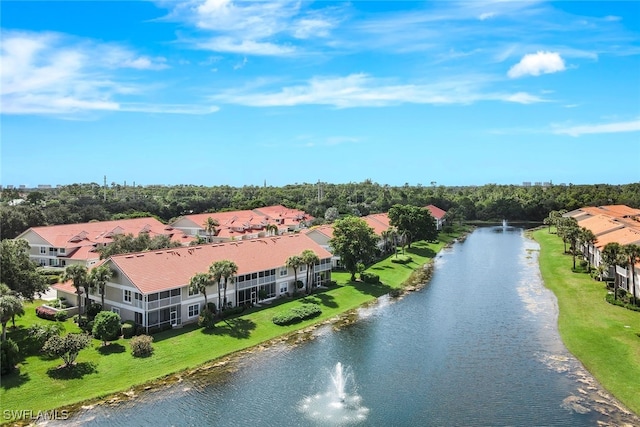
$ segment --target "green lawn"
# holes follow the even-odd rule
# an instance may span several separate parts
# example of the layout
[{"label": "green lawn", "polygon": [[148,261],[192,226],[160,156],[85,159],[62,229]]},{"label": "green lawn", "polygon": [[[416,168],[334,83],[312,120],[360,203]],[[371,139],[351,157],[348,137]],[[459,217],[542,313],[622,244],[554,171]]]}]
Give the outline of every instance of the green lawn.
[{"label": "green lawn", "polygon": [[[379,275],[382,283],[378,285],[350,282],[348,273],[336,272],[332,274],[338,285],[314,294],[310,298],[319,303],[323,311],[321,316],[298,324],[284,327],[273,324],[271,320],[275,314],[301,303],[301,299],[283,299],[261,309],[253,309],[244,315],[218,323],[213,330],[207,331],[191,325],[154,335],[154,353],[151,357],[139,359],[132,357],[128,340],[120,339],[103,348],[100,341],[93,340],[91,347],[81,351],[73,371],[55,369],[62,363],[61,359],[51,359],[38,354],[26,337],[26,329],[35,322],[48,322],[35,316],[35,309],[41,302],[25,305],[26,316],[17,319],[17,329],[9,329],[8,336],[17,342],[26,355],[19,367],[19,371],[2,377],[0,395],[3,410],[31,410],[35,412],[53,409],[127,390],[134,386],[139,385],[179,372],[193,369],[205,363],[334,317],[339,314],[360,306],[398,287],[409,277],[414,269],[425,264],[447,243],[453,240],[457,234],[442,234],[438,243],[417,242],[406,252],[413,257],[413,262],[407,265],[395,264],[389,258],[371,266],[368,270]],[[77,326],[69,320],[64,322],[67,332],[78,332]]]},{"label": "green lawn", "polygon": [[545,285],[554,292],[558,300],[559,310],[559,318],[558,322],[560,334],[566,346],[583,364],[604,387],[636,414],[640,414],[640,313],[612,305],[604,301],[607,291],[603,282],[594,281],[587,273],[575,273],[571,271],[573,257],[563,254],[563,244],[556,234],[551,234],[544,228],[534,232],[533,236],[540,245],[540,268]]}]

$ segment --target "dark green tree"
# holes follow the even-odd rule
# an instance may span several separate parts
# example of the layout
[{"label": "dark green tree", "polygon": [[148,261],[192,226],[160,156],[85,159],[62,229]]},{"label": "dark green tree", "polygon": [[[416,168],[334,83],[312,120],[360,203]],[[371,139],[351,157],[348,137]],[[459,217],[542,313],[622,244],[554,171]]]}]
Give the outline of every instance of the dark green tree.
[{"label": "dark green tree", "polygon": [[43,352],[52,356],[60,357],[64,362],[64,367],[67,368],[72,366],[81,350],[89,346],[91,339],[88,334],[74,333],[70,333],[64,336],[53,335],[46,341],[42,349]]},{"label": "dark green tree", "polygon": [[409,240],[407,242],[409,249],[413,241],[423,240],[432,241],[437,239],[438,234],[435,220],[428,209],[410,205],[404,205],[396,204],[390,208],[388,213],[391,226],[396,227],[401,235],[408,231]]},{"label": "dark green tree", "polygon": [[363,220],[359,218],[351,216],[347,216],[334,222],[333,237],[329,242],[334,254],[340,257],[342,264],[347,271],[351,273],[351,280],[356,281],[357,263],[369,263],[376,255],[378,251],[377,243],[378,239],[373,229]]},{"label": "dark green tree", "polygon": [[94,337],[103,341],[103,346],[107,346],[107,341],[113,340],[117,338],[120,332],[121,328],[120,324],[121,320],[120,315],[114,312],[108,311],[102,311],[95,316],[92,332]]},{"label": "dark green tree", "polygon": [[38,267],[36,263],[30,260],[29,255],[30,248],[28,242],[22,239],[15,240],[5,239],[0,242],[0,282],[4,283],[12,290],[25,299],[30,301],[33,300],[36,293],[45,292],[48,286],[42,276],[38,271]]}]

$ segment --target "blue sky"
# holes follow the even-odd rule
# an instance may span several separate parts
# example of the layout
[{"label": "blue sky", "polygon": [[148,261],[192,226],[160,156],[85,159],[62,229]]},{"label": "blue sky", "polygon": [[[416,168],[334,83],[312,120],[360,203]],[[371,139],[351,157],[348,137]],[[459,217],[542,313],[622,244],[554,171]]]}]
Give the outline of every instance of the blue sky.
[{"label": "blue sky", "polygon": [[76,182],[101,182],[106,174],[108,183],[227,185],[276,185],[322,181],[336,183],[359,182],[367,179],[390,185],[437,183],[443,185],[519,184],[524,181],[584,184],[597,183],[621,184],[640,181],[640,2],[438,1],[434,2],[364,1],[343,2],[119,1],[1,1],[1,184],[6,185],[70,184]]}]

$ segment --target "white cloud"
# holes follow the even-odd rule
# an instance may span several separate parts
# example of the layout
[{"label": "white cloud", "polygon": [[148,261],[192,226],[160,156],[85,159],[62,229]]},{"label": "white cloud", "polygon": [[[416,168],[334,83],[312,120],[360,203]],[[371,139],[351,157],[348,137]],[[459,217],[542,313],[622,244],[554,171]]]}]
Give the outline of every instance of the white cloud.
[{"label": "white cloud", "polygon": [[[152,58],[140,55],[123,46],[100,43],[85,39],[79,39],[58,33],[45,33],[2,31],[3,42],[0,51],[0,93],[2,104],[2,114],[42,114],[69,117],[75,114],[99,111],[136,111],[177,113],[203,110],[203,107],[188,107],[139,105],[131,107],[118,100],[122,96],[144,93],[146,87],[136,83],[124,73],[128,70],[159,70],[167,67],[164,58]],[[204,107],[209,112],[212,107]]]},{"label": "white cloud", "polygon": [[479,78],[469,77],[451,78],[447,80],[427,84],[421,83],[410,83],[398,84],[389,80],[375,78],[363,73],[339,77],[315,77],[302,84],[284,87],[270,91],[260,91],[255,87],[250,89],[226,91],[212,97],[214,100],[227,103],[258,107],[309,105],[328,105],[340,108],[367,107],[378,107],[408,103],[437,105],[446,104],[467,104],[485,100],[511,102],[526,104],[546,101],[539,97],[522,92],[513,94],[484,91]]},{"label": "white cloud", "polygon": [[289,55],[295,52],[295,48],[291,46],[274,44],[269,42],[262,42],[250,40],[242,40],[231,37],[215,37],[207,40],[195,42],[195,46],[201,49],[217,52],[234,53],[246,55],[271,56],[280,56]]},{"label": "white cloud", "polygon": [[556,127],[552,132],[555,134],[561,134],[577,137],[587,134],[617,133],[626,132],[636,132],[640,131],[640,118],[631,121],[607,123],[601,124],[591,124],[572,126]]},{"label": "white cloud", "polygon": [[494,12],[486,12],[479,15],[478,19],[482,21],[492,18],[496,16],[496,13]]},{"label": "white cloud", "polygon": [[519,63],[513,66],[507,73],[510,78],[517,78],[528,75],[539,76],[537,75],[544,74],[553,73],[565,70],[565,64],[559,53],[553,52],[538,51],[536,54],[527,54],[521,59]]},{"label": "white cloud", "polygon": [[189,2],[166,2],[167,6],[172,9],[166,19],[184,22],[199,30],[199,35],[194,39],[184,41],[193,45],[197,48],[220,52],[248,55],[275,56],[291,55],[300,51],[291,43],[297,40],[327,37],[340,19],[323,11],[340,9],[331,6],[324,9],[307,10],[305,2],[277,1],[262,1],[234,2],[230,0],[197,0]]},{"label": "white cloud", "polygon": [[517,103],[524,104],[529,104],[534,103],[545,102],[545,100],[537,96],[529,94],[525,92],[518,92],[513,94],[507,95],[505,96],[504,100]]}]

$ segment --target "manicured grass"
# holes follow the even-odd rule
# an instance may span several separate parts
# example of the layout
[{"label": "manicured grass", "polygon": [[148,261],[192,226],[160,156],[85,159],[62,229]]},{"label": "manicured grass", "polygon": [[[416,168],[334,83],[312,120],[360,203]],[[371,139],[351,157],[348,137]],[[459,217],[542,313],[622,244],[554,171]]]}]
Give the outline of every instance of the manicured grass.
[{"label": "manicured grass", "polygon": [[545,227],[532,233],[534,238],[541,246],[539,262],[542,276],[546,286],[554,292],[558,300],[559,310],[559,332],[566,346],[607,390],[634,412],[640,415],[640,313],[612,305],[604,301],[607,291],[603,282],[594,281],[587,273],[575,273],[571,271],[572,263],[571,256],[563,254],[563,244],[556,234],[550,234]]},{"label": "manicured grass", "polygon": [[[43,323],[48,322],[35,316],[35,308],[41,301],[26,305],[25,310],[27,314],[16,321],[17,329],[9,329],[8,337],[13,339],[25,350],[26,356],[20,365],[18,372],[2,377],[0,392],[1,409],[42,411],[53,409],[127,390],[134,386],[143,384],[170,374],[193,369],[205,363],[334,317],[342,313],[360,306],[402,285],[414,269],[428,262],[446,244],[460,234],[441,234],[439,243],[416,242],[406,251],[414,260],[408,265],[395,264],[388,258],[372,266],[367,270],[379,275],[382,283],[377,285],[349,281],[350,274],[336,271],[331,275],[338,285],[306,297],[278,300],[265,308],[253,309],[238,317],[219,322],[213,330],[204,330],[193,324],[154,335],[154,354],[150,357],[140,359],[132,357],[128,339],[120,339],[103,348],[100,341],[93,340],[90,348],[81,351],[77,359],[77,366],[72,370],[56,369],[63,361],[42,356],[26,337],[26,329],[35,322]],[[274,315],[301,304],[305,300],[313,300],[321,306],[323,313],[318,317],[290,326],[277,326],[270,321]],[[66,332],[78,332],[77,326],[69,320],[65,321]]]}]

